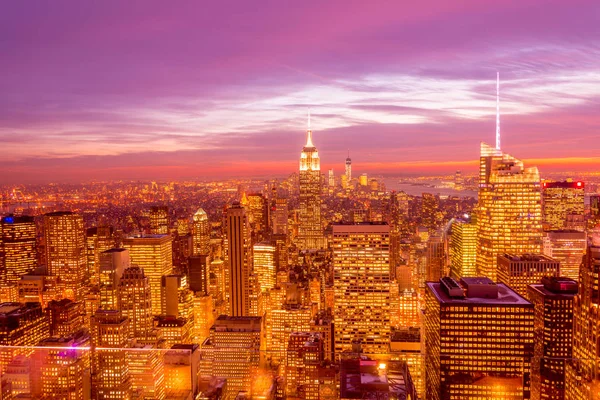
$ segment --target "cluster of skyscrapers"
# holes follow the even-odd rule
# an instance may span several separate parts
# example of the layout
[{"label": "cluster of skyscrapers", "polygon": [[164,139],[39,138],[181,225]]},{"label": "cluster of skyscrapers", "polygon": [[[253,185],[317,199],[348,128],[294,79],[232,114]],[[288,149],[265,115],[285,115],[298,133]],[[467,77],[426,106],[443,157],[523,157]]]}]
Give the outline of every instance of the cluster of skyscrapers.
[{"label": "cluster of skyscrapers", "polygon": [[[480,172],[476,180],[479,196],[474,209],[459,199],[444,199],[425,192],[421,198],[383,190],[378,181],[352,177],[351,160],[346,158],[342,179],[321,174],[319,155],[309,125],[294,188],[285,197],[274,183],[259,193],[240,192],[239,198],[219,210],[200,209],[173,222],[173,214],[167,206],[151,206],[145,228],[128,233],[110,225],[86,227],[83,213],[67,211],[51,212],[40,216],[6,215],[0,222],[0,399],[341,399],[362,398],[432,399],[600,399],[600,236],[596,235],[599,211],[585,206],[583,181],[543,182],[538,171],[495,147],[481,144]],[[337,201],[352,209],[328,210]]]}]

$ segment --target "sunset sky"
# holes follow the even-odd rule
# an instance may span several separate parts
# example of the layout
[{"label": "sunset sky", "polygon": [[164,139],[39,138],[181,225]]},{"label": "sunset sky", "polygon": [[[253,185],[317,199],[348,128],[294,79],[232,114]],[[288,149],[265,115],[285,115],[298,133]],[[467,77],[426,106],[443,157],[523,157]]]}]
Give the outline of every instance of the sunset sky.
[{"label": "sunset sky", "polygon": [[315,144],[319,150],[323,170],[331,168],[341,175],[348,148],[356,171],[374,173],[432,173],[476,169],[480,141],[494,142],[496,70],[501,74],[502,150],[520,158],[538,163],[541,171],[572,170],[597,170],[600,159],[600,1],[588,1],[304,1],[88,1],[5,1],[0,20],[0,182],[80,181],[94,179],[155,179],[285,175],[297,170],[300,151],[305,140],[306,114],[310,107]]}]

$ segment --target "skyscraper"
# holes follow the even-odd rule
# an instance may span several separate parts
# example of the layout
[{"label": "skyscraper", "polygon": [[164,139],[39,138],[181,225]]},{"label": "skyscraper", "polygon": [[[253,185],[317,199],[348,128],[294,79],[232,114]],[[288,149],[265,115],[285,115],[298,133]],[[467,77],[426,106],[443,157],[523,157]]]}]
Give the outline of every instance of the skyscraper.
[{"label": "skyscraper", "polygon": [[210,337],[202,346],[202,361],[201,374],[208,377],[216,376],[227,378],[227,391],[233,394],[232,399],[241,391],[252,392],[251,380],[257,373],[259,364],[262,335],[262,321],[260,317],[233,317],[222,315],[217,318],[210,332]]},{"label": "skyscraper", "polygon": [[114,248],[100,253],[100,308],[106,310],[119,310],[118,297],[118,292],[119,282],[124,270],[130,266],[129,250],[121,248]]},{"label": "skyscraper", "polygon": [[335,300],[334,305],[335,331],[335,353],[351,351],[353,342],[361,341],[363,353],[382,354],[388,352],[390,329],[390,272],[389,249],[389,225],[382,223],[364,223],[349,225],[333,225],[333,260]]},{"label": "skyscraper", "polygon": [[34,270],[36,266],[36,226],[33,217],[8,215],[4,217],[0,220],[0,285],[16,286],[22,275],[24,275]]},{"label": "skyscraper", "polygon": [[112,248],[116,247],[116,241],[114,235],[114,229],[109,226],[98,226],[96,227],[88,228],[86,231],[86,248],[87,254],[88,272],[90,275],[90,283],[93,285],[97,285],[99,281],[99,258],[101,253]]},{"label": "skyscraper", "polygon": [[92,319],[92,346],[95,350],[93,354],[93,398],[106,400],[118,399],[131,400],[131,384],[125,349],[128,345],[129,331],[129,321],[127,317],[123,317],[119,311],[110,311],[98,310]]},{"label": "skyscraper", "polygon": [[124,248],[128,249],[132,265],[136,265],[142,268],[149,281],[152,297],[152,313],[158,316],[161,312],[161,286],[162,276],[172,274],[172,238],[168,235],[145,235],[125,238],[123,242]]},{"label": "skyscraper", "polygon": [[528,286],[528,298],[535,306],[534,333],[534,356],[532,361],[531,382],[531,400],[552,399],[564,399],[565,379],[565,364],[572,355],[573,305],[574,299],[577,292],[577,282],[571,279],[554,277],[544,279],[541,283]]},{"label": "skyscraper", "polygon": [[585,229],[584,210],[584,182],[580,181],[574,182],[568,180],[563,182],[543,182],[542,186],[543,204],[543,226],[545,230],[575,229],[581,231]]},{"label": "skyscraper", "polygon": [[481,143],[480,172],[477,223],[478,221],[477,274],[496,281],[497,255],[505,253],[512,253],[516,254],[533,253],[537,254],[542,252],[542,216],[539,172],[536,167],[525,168],[523,162],[484,143]]},{"label": "skyscraper", "polygon": [[427,280],[434,281],[438,281],[441,277],[445,276],[445,267],[444,263],[445,259],[444,252],[444,244],[441,236],[437,235],[432,235],[429,239],[427,246]]},{"label": "skyscraper", "polygon": [[190,289],[194,292],[200,292],[205,294],[209,294],[210,278],[210,274],[209,255],[196,255],[188,258],[188,273],[187,275]]},{"label": "skyscraper", "polygon": [[299,246],[301,250],[322,248],[323,243],[323,232],[321,224],[321,185],[320,162],[318,152],[312,141],[312,131],[310,128],[310,114],[309,117],[309,124],[307,132],[307,142],[302,151],[299,166],[299,218],[298,235]]},{"label": "skyscraper", "polygon": [[288,206],[286,198],[277,198],[273,206],[271,211],[272,221],[272,226],[273,234],[280,235],[288,235]]},{"label": "skyscraper", "polygon": [[192,225],[193,255],[206,255],[210,254],[210,227],[208,217],[205,211],[200,207],[193,216],[192,218],[193,222]]},{"label": "skyscraper", "polygon": [[600,239],[595,236],[592,243],[588,248],[580,269],[578,292],[574,300],[573,315],[573,337],[572,360],[567,365],[565,371],[565,400],[579,400],[598,399],[600,392],[600,343],[598,339],[600,335],[600,300],[599,289],[600,281],[599,277],[600,265]]},{"label": "skyscraper", "polygon": [[539,170],[535,167],[525,168],[522,161],[501,151],[500,118],[500,86],[499,73],[497,73],[495,148],[482,142],[480,150],[480,164],[477,223],[478,221],[477,274],[496,282],[497,256],[505,252],[518,254],[542,252],[542,213]]},{"label": "skyscraper", "polygon": [[437,214],[439,211],[439,197],[430,193],[422,193],[421,214],[421,224],[429,229],[429,233],[434,233],[438,228]]},{"label": "skyscraper", "polygon": [[266,198],[261,193],[252,193],[247,196],[248,204],[246,207],[250,225],[252,229],[253,242],[255,243],[263,240],[267,237],[268,229],[268,203]]},{"label": "skyscraper", "polygon": [[150,210],[149,216],[150,224],[150,234],[159,235],[169,234],[169,214],[167,206],[152,206]]},{"label": "skyscraper", "polygon": [[235,203],[227,211],[227,229],[229,274],[230,280],[229,284],[230,314],[233,316],[248,316],[250,312],[250,277],[252,265],[252,253],[250,230],[249,222],[244,208],[239,203]]},{"label": "skyscraper", "polygon": [[352,165],[351,159],[349,155],[349,149],[348,151],[348,155],[345,161],[345,175],[348,183],[349,181],[350,183],[352,176],[352,170],[351,163]]},{"label": "skyscraper", "polygon": [[477,225],[471,221],[463,220],[457,220],[453,222],[450,243],[451,262],[450,271],[450,276],[456,279],[463,277],[471,277],[476,276],[477,233]]},{"label": "skyscraper", "polygon": [[129,319],[129,326],[128,333],[130,338],[134,338],[138,340],[146,340],[152,335],[153,325],[152,298],[149,280],[144,273],[144,270],[137,266],[133,266],[124,270],[119,283],[118,290],[120,310],[121,314]]},{"label": "skyscraper", "polygon": [[530,386],[529,373],[533,351],[533,305],[504,284],[495,284],[487,278],[462,278],[461,284],[446,276],[439,282],[427,282],[425,318],[426,372],[426,396],[427,400],[461,399],[528,399]]},{"label": "skyscraper", "polygon": [[58,277],[58,291],[60,296],[76,300],[82,300],[88,278],[86,250],[86,241],[83,217],[72,212],[52,212],[44,215],[44,232],[47,267],[48,274]]}]

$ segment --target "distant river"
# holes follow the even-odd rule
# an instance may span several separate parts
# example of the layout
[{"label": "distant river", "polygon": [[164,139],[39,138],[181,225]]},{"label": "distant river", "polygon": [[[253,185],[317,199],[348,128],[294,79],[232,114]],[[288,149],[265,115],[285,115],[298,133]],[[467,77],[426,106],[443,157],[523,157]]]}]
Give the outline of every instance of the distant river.
[{"label": "distant river", "polygon": [[408,183],[400,183],[398,179],[385,179],[384,182],[387,190],[402,191],[413,196],[420,196],[425,193],[437,194],[441,196],[448,196],[471,197],[477,198],[477,192],[472,190],[457,190],[450,188],[438,188],[421,185],[416,185]]}]

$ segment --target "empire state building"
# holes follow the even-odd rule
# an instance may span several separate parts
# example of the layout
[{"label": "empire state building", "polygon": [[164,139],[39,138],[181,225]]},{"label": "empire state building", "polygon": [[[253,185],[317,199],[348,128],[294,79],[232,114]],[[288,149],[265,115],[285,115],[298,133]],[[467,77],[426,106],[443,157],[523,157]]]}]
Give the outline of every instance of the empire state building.
[{"label": "empire state building", "polygon": [[312,141],[312,131],[310,128],[310,115],[309,113],[307,136],[307,141],[302,151],[299,166],[299,223],[298,238],[300,250],[317,249],[322,247],[323,239],[323,232],[321,224],[321,184],[320,161],[318,152]]}]

